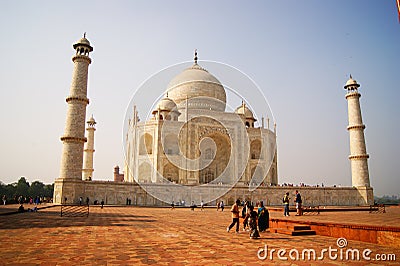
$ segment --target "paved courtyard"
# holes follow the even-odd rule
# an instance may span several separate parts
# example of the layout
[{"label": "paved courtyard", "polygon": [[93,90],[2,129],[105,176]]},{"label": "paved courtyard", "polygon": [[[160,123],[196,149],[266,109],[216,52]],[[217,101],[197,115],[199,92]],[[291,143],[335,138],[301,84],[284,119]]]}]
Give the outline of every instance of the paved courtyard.
[{"label": "paved courtyard", "polygon": [[[229,211],[219,212],[214,208],[202,211],[198,208],[194,211],[186,209],[123,207],[91,207],[89,217],[85,218],[60,217],[60,206],[40,210],[36,213],[25,213],[0,216],[0,237],[1,241],[0,258],[0,265],[143,265],[147,264],[162,265],[268,265],[274,264],[293,265],[309,265],[322,263],[317,258],[323,254],[322,262],[326,265],[338,265],[351,262],[360,265],[392,264],[398,265],[400,258],[400,248],[388,247],[350,240],[345,248],[339,249],[335,238],[319,236],[290,236],[266,232],[261,234],[261,239],[250,240],[248,232],[242,231],[238,234],[225,232],[231,220]],[[357,222],[383,225],[386,220],[392,226],[398,226],[400,219],[400,207],[389,208],[387,214],[349,213],[322,213],[318,216],[288,217],[292,219],[310,219],[347,221],[352,220]],[[360,250],[360,260],[346,260],[346,252],[349,248]],[[376,254],[395,254],[397,261],[388,261],[380,262],[374,259]],[[308,251],[302,256],[303,250],[315,250],[317,259],[308,260]],[[370,248],[369,261],[362,258],[362,251]],[[281,254],[288,260],[283,260],[278,257],[278,249],[282,249],[287,253]],[[271,216],[282,217],[281,213],[271,211]],[[263,260],[257,256],[264,257],[266,247],[269,255]],[[331,248],[336,251],[322,253],[322,250]],[[295,260],[296,249],[299,253],[299,260]],[[5,212],[4,207],[0,207],[0,213]],[[276,249],[270,258],[272,249]],[[294,260],[289,256],[290,251]],[[342,250],[342,260],[340,256]]]}]

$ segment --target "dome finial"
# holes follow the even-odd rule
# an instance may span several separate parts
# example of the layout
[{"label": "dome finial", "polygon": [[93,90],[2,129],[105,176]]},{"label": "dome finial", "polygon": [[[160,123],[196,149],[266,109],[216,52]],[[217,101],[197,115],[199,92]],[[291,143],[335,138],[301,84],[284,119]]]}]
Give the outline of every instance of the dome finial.
[{"label": "dome finial", "polygon": [[86,38],[86,33],[85,31],[83,37]]},{"label": "dome finial", "polygon": [[166,98],[168,98],[168,90],[166,93]]},{"label": "dome finial", "polygon": [[350,79],[352,79],[352,75],[350,73]]},{"label": "dome finial", "polygon": [[196,65],[197,63],[198,58],[197,55],[197,49],[195,49],[194,57],[194,61]]}]

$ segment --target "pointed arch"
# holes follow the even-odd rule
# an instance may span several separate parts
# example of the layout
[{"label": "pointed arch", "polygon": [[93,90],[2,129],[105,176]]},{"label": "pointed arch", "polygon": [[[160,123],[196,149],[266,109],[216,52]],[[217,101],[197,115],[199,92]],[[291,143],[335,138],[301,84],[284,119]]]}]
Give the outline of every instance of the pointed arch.
[{"label": "pointed arch", "polygon": [[153,148],[152,150],[153,144],[153,137],[148,133],[146,133],[142,135],[140,139],[139,151],[139,155],[152,154],[153,152]]},{"label": "pointed arch", "polygon": [[150,164],[146,162],[142,162],[144,163],[140,164],[139,169],[138,178],[138,182],[142,183],[145,182],[150,182],[151,180],[152,168]]},{"label": "pointed arch", "polygon": [[168,163],[164,165],[163,172],[163,177],[172,182],[178,183],[179,181],[179,168],[171,163],[169,161]]},{"label": "pointed arch", "polygon": [[252,141],[250,145],[250,151],[251,159],[260,159],[261,157],[261,141],[258,139],[256,139]]}]

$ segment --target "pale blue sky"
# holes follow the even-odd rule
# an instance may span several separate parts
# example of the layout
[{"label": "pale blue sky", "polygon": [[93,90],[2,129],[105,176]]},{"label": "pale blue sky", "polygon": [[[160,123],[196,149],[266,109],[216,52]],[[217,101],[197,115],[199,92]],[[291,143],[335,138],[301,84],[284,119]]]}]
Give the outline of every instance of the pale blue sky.
[{"label": "pale blue sky", "polygon": [[95,139],[95,168],[94,179],[111,180],[115,164],[123,165],[122,128],[126,108],[135,89],[150,76],[168,66],[193,59],[193,49],[198,48],[200,59],[218,61],[234,66],[249,75],[261,88],[268,99],[276,119],[278,130],[278,170],[280,184],[284,182],[350,186],[351,182],[347,125],[347,107],[343,87],[350,72],[361,85],[361,102],[368,151],[371,183],[376,195],[399,194],[400,184],[397,166],[400,144],[397,134],[399,130],[399,99],[400,25],[397,17],[395,0],[373,0],[293,1],[36,1],[0,1],[0,47],[2,58],[0,66],[0,151],[1,161],[0,180],[8,184],[25,175],[29,181],[39,180],[50,184],[58,176],[62,147],[59,137],[63,135],[67,106],[65,99],[69,92],[73,66],[71,58],[74,53],[72,45],[85,31],[94,48],[89,73],[88,96],[91,102],[87,110],[88,115],[93,114],[98,123]]}]

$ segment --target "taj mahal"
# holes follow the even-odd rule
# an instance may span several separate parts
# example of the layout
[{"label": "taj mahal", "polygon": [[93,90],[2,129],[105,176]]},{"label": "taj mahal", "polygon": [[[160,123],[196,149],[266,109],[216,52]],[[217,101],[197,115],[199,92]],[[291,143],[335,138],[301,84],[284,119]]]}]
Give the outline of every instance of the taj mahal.
[{"label": "taj mahal", "polygon": [[78,203],[80,197],[90,198],[91,202],[104,200],[106,204],[129,204],[143,206],[162,206],[181,201],[200,204],[200,200],[212,205],[221,200],[230,205],[237,199],[262,200],[268,205],[280,205],[283,194],[287,191],[297,189],[301,191],[305,205],[369,205],[373,203],[373,190],[369,182],[368,159],[364,136],[365,125],[362,120],[360,102],[359,84],[350,76],[344,87],[348,104],[348,129],[350,136],[350,155],[352,187],[298,187],[290,188],[280,186],[278,180],[278,155],[276,123],[271,128],[269,119],[265,126],[264,117],[256,125],[257,117],[244,98],[233,111],[226,110],[227,94],[222,82],[199,63],[196,50],[192,66],[183,69],[163,87],[164,94],[151,111],[151,118],[141,121],[135,104],[133,107],[125,138],[125,160],[122,174],[117,165],[114,170],[114,181],[105,181],[95,180],[93,164],[95,152],[94,145],[96,120],[92,117],[86,118],[86,108],[89,103],[88,94],[88,68],[92,61],[90,57],[93,48],[85,35],[73,45],[75,52],[72,59],[74,65],[70,93],[66,100],[68,106],[64,134],[61,138],[63,145],[60,173],[55,182],[53,202],[58,203]]},{"label": "taj mahal", "polygon": [[277,185],[277,169],[275,133],[262,127],[255,128],[253,124],[256,120],[252,112],[243,101],[233,113],[225,111],[226,99],[225,89],[217,79],[205,69],[198,65],[196,52],[193,66],[184,70],[170,81],[166,93],[166,97],[162,98],[152,112],[153,116],[149,121],[139,122],[136,113],[131,121],[128,140],[125,172],[128,176],[124,179],[129,182],[152,183],[169,182],[188,185],[211,184],[221,183],[226,184],[232,183],[235,176],[239,177],[237,181],[239,185],[249,184],[253,177],[270,185]]}]

